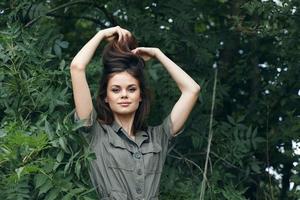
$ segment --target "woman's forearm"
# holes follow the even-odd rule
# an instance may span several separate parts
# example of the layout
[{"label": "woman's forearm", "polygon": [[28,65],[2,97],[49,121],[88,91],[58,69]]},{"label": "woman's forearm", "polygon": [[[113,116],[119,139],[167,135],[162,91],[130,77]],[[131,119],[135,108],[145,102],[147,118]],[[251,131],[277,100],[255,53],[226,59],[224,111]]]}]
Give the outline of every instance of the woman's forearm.
[{"label": "woman's forearm", "polygon": [[200,90],[200,86],[184,71],[176,64],[163,53],[160,49],[156,49],[155,53],[155,57],[159,60],[171,76],[172,78],[176,83],[182,93],[186,92],[198,94]]},{"label": "woman's forearm", "polygon": [[73,59],[70,66],[72,68],[70,69],[84,70],[90,61],[94,54],[97,48],[104,37],[102,31],[99,31],[95,36],[88,41],[76,55]]}]

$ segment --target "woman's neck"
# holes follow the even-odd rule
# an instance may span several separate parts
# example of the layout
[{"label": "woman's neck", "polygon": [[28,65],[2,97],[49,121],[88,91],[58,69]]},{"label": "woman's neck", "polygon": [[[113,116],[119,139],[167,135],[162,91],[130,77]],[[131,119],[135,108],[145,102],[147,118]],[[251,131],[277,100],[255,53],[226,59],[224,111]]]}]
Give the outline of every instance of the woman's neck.
[{"label": "woman's neck", "polygon": [[133,126],[134,118],[135,115],[134,114],[128,115],[122,115],[114,114],[114,118],[117,123],[122,126],[123,129],[128,133],[130,137],[134,136]]}]

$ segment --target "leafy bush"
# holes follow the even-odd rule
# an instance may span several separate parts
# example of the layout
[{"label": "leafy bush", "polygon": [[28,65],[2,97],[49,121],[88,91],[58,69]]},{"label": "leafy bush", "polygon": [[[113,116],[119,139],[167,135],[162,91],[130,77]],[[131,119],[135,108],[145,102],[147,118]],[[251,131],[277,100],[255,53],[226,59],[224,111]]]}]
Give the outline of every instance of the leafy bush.
[{"label": "leafy bush", "polygon": [[[208,160],[207,185],[205,199],[299,199],[299,155],[295,153],[295,144],[299,143],[299,57],[299,2],[295,0],[289,1],[280,1],[284,4],[280,7],[273,1],[200,1],[194,0],[176,1],[172,0],[160,1],[56,1],[27,1],[17,0],[0,2],[0,181],[0,199],[86,199],[97,199],[90,182],[88,172],[88,162],[95,157],[93,152],[89,152],[85,142],[80,133],[80,126],[73,123],[73,103],[70,76],[68,66],[73,56],[97,30],[118,24],[129,29],[137,36],[141,46],[155,46],[160,48],[194,78],[201,86],[201,92],[198,103],[185,127],[185,131],[170,143],[170,151],[168,155],[161,182],[161,199],[199,199],[208,138],[208,129],[210,120],[214,77],[214,72],[218,70],[214,115],[212,119],[213,136],[211,150]],[[180,93],[161,65],[152,60],[146,67],[150,85],[154,88],[155,99],[149,118],[150,124],[158,124],[170,111]],[[99,52],[95,52],[95,58],[89,66],[87,74],[92,93],[95,98],[101,68]],[[278,179],[269,172],[271,168],[282,176]]]}]

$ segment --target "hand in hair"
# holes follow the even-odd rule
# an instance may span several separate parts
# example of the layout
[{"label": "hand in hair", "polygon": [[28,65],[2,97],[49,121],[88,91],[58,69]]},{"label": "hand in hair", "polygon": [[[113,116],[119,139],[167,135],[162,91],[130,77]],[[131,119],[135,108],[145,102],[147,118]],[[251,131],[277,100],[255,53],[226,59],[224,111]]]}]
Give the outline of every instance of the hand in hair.
[{"label": "hand in hair", "polygon": [[150,60],[151,58],[155,58],[157,54],[157,52],[160,50],[157,48],[143,47],[139,47],[137,48],[132,50],[133,53],[139,56],[140,56],[146,61]]},{"label": "hand in hair", "polygon": [[100,31],[103,33],[104,37],[107,41],[111,41],[115,39],[115,38],[119,38],[118,39],[119,42],[123,40],[126,40],[126,37],[130,37],[132,36],[130,32],[128,30],[124,29],[119,26],[115,26],[117,27],[108,28]]}]

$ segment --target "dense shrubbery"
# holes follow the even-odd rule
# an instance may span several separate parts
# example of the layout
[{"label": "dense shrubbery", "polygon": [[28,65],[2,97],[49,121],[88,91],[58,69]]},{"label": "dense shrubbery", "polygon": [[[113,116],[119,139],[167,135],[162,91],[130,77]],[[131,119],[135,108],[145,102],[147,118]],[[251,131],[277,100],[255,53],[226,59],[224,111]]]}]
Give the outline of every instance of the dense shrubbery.
[{"label": "dense shrubbery", "polygon": [[[198,103],[186,125],[185,132],[172,141],[161,183],[161,199],[199,199],[206,151],[212,100],[214,72],[218,70],[214,116],[212,126],[213,136],[207,176],[206,199],[300,199],[299,184],[299,156],[293,152],[295,142],[299,142],[299,84],[299,1],[284,1],[281,7],[272,2],[246,1],[169,1],[160,2],[144,1],[125,2],[121,1],[98,2],[93,1],[12,1],[0,3],[0,169],[0,199],[97,199],[89,181],[87,169],[88,161],[94,158],[93,153],[88,151],[84,141],[79,132],[79,126],[73,123],[73,100],[68,66],[72,58],[85,42],[100,28],[115,25],[125,26],[135,34],[143,46],[158,46],[187,71],[202,87]],[[170,78],[160,64],[152,60],[147,67],[150,83],[155,92],[155,100],[149,120],[151,124],[157,124],[167,114],[178,97],[179,92]],[[88,80],[95,97],[101,67],[98,51],[88,69]],[[282,175],[279,181],[265,171],[269,166]],[[290,188],[291,181],[295,185]]]}]

